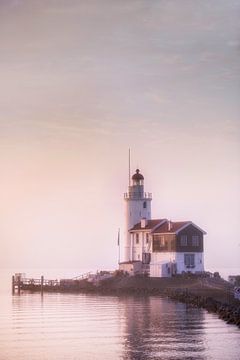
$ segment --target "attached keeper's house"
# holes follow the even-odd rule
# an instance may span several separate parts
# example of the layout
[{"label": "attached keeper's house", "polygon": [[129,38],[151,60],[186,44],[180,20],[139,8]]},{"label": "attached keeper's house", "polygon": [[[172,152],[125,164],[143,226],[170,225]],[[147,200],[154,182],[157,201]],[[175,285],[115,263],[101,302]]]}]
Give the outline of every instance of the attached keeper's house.
[{"label": "attached keeper's house", "polygon": [[151,193],[144,193],[144,180],[143,176],[138,169],[132,177],[132,183],[129,187],[129,191],[124,196],[126,207],[126,220],[124,261],[119,264],[119,269],[127,272],[132,275],[147,273],[150,277],[168,277],[186,272],[196,273],[200,273],[204,271],[203,247],[203,238],[206,232],[190,221],[173,222],[167,219],[151,219],[151,202],[152,198]]}]

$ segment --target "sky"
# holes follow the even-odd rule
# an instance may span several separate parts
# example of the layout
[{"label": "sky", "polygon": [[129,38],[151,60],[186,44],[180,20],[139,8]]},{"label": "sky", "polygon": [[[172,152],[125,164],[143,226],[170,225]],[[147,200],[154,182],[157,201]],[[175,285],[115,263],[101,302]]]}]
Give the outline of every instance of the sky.
[{"label": "sky", "polygon": [[240,239],[239,230],[240,208],[240,116],[240,21],[240,0],[234,0],[53,0],[0,0],[0,234],[0,267],[14,267],[20,269],[30,267],[94,268],[105,269],[118,267],[117,231],[124,228],[124,205],[123,196],[128,184],[128,150],[130,146],[132,173],[138,166],[145,177],[145,190],[153,194],[152,217],[176,220],[191,220],[207,232],[205,239],[205,268],[240,267]]}]

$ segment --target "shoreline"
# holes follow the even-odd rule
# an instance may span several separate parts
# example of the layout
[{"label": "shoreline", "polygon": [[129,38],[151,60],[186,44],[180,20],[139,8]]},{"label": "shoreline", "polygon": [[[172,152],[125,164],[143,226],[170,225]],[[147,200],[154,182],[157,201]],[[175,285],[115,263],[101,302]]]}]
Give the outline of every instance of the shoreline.
[{"label": "shoreline", "polygon": [[197,295],[187,291],[179,290],[181,291],[173,291],[166,295],[172,300],[176,300],[186,304],[194,305],[193,306],[207,310],[208,312],[217,314],[220,319],[224,320],[228,324],[232,324],[238,326],[240,329],[240,303],[239,301],[228,303],[219,301],[214,298],[210,296],[206,297],[206,296]]}]

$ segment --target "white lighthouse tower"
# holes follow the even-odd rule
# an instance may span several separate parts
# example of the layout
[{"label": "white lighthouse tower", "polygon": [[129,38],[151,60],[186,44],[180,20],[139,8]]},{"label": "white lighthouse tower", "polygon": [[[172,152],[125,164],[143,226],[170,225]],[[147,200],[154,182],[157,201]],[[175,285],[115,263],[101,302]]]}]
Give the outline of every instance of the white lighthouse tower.
[{"label": "white lighthouse tower", "polygon": [[131,261],[131,239],[129,231],[133,226],[141,221],[141,219],[145,219],[150,220],[151,218],[151,206],[152,194],[144,192],[144,178],[139,169],[137,169],[135,174],[132,177],[132,182],[128,188],[128,192],[124,194],[125,206],[125,227],[124,242],[125,240],[124,247],[124,261],[126,262]]}]

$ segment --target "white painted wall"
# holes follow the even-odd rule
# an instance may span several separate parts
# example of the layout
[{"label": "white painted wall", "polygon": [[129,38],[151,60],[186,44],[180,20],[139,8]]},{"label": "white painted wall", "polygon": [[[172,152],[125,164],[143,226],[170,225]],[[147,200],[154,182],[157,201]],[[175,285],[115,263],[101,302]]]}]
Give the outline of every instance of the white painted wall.
[{"label": "white painted wall", "polygon": [[136,233],[132,233],[131,236],[131,247],[130,252],[132,260],[141,260],[142,262],[142,253],[146,252],[150,252],[151,247],[150,244],[150,238],[148,244],[146,241],[146,232],[144,231],[140,232],[140,231],[138,232],[139,236],[139,242],[137,245],[136,240]]},{"label": "white painted wall", "polygon": [[119,270],[125,271],[126,272],[131,276],[138,274],[140,274],[142,271],[142,263],[140,261],[138,262],[120,263],[119,266]]},{"label": "white painted wall", "polygon": [[[143,198],[143,196],[139,196],[139,199],[134,199],[127,197],[124,198],[125,202],[125,224],[124,237],[125,241],[124,248],[124,261],[129,261],[133,259],[131,256],[131,237],[129,231],[134,225],[140,222],[142,218],[151,219],[151,198]],[[134,187],[130,186],[129,189],[129,193],[130,193],[134,190],[130,190]],[[143,207],[144,202],[146,202],[146,208]]]},{"label": "white painted wall", "polygon": [[176,255],[177,269],[177,273],[180,274],[184,271],[187,272],[189,271],[193,273],[197,272],[201,272],[204,271],[204,258],[203,253],[196,252],[186,253],[187,254],[194,254],[195,256],[195,267],[193,268],[187,268],[184,263],[184,253],[177,252]]},{"label": "white painted wall", "polygon": [[168,269],[171,265],[171,264],[175,263],[176,258],[176,254],[175,252],[171,252],[161,253],[153,252],[155,253],[151,253],[150,272],[150,277],[167,277],[171,276],[171,273],[168,273]]},{"label": "white painted wall", "polygon": [[187,268],[184,262],[184,253],[176,252],[170,252],[168,253],[151,253],[150,274],[151,277],[167,277],[171,275],[168,272],[168,267],[172,266],[171,264],[175,263],[176,265],[177,274],[181,274],[183,272],[192,272],[190,273],[203,272],[204,270],[204,260],[203,253],[196,252],[186,253],[187,254],[195,254],[195,267],[191,268]]}]

